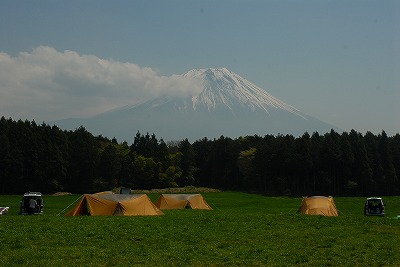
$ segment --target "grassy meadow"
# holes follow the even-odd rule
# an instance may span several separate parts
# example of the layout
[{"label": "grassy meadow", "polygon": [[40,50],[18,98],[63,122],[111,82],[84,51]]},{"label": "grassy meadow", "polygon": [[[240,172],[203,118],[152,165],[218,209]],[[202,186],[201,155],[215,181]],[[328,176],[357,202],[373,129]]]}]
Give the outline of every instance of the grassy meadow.
[{"label": "grassy meadow", "polygon": [[[364,217],[363,212],[364,198],[336,197],[335,202],[342,215],[337,217],[308,216],[295,213],[301,202],[301,198],[272,197],[235,192],[203,193],[204,198],[215,209],[211,211],[191,210],[176,210],[166,211],[164,216],[134,217],[92,217],[88,216],[76,217],[66,217],[62,216],[74,206],[66,208],[80,197],[76,195],[56,196],[44,196],[46,203],[44,216],[18,216],[20,196],[0,196],[0,206],[10,206],[9,214],[0,217],[0,266],[400,266],[400,220],[394,219],[400,212],[400,197],[384,197],[387,206],[386,217]],[[149,194],[150,198],[155,201],[159,194]]]}]

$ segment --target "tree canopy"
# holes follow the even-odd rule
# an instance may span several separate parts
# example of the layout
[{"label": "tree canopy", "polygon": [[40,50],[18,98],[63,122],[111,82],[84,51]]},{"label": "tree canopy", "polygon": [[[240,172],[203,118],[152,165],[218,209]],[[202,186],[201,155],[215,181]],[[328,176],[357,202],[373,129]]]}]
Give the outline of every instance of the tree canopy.
[{"label": "tree canopy", "polygon": [[15,121],[1,117],[0,122],[0,194],[21,193],[27,191],[39,191],[46,193],[65,191],[77,193],[103,191],[122,186],[138,189],[160,188],[193,185],[224,189],[250,191],[268,194],[297,196],[304,195],[395,195],[399,193],[400,153],[400,134],[390,137],[383,131],[377,135],[368,132],[364,135],[355,131],[339,133],[332,131],[321,135],[317,132],[310,134],[306,133],[296,138],[290,135],[241,136],[235,139],[222,136],[217,139],[210,140],[206,138],[191,143],[187,140],[164,142],[153,134],[136,132],[133,144],[119,143],[115,138],[111,140],[101,136],[94,136],[83,127],[70,131],[61,130],[56,126],[38,125],[33,121]]}]

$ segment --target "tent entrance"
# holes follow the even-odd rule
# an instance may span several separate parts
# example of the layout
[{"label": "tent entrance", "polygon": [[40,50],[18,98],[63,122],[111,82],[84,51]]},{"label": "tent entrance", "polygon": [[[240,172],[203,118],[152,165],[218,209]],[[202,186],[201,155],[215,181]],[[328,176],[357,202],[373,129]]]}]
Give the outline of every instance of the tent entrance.
[{"label": "tent entrance", "polygon": [[116,208],[114,213],[112,214],[115,216],[123,216],[124,214],[123,210],[120,203],[119,202]]}]

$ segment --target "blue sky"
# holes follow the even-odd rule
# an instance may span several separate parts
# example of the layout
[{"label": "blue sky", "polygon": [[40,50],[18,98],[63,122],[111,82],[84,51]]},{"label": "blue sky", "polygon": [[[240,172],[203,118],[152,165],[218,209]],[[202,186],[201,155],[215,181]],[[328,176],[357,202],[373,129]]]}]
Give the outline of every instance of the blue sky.
[{"label": "blue sky", "polygon": [[56,1],[5,1],[0,2],[0,115],[17,119],[34,119],[38,122],[72,117],[89,116],[113,108],[143,100],[167,92],[181,94],[187,87],[187,82],[176,76],[194,68],[225,67],[250,81],[285,102],[310,115],[348,131],[354,129],[362,133],[369,131],[378,134],[384,129],[390,136],[400,132],[400,10],[400,1],[311,0],[297,1],[274,0],[246,1],[230,0],[208,1],[173,0],[167,1]]}]

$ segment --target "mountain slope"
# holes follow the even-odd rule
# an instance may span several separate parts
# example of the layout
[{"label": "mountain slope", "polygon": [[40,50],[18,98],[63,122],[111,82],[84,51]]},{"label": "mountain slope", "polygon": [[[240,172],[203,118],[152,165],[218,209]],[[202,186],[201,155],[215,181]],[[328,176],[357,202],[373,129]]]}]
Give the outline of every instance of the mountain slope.
[{"label": "mountain slope", "polygon": [[208,69],[192,70],[184,74],[183,77],[193,78],[201,80],[204,88],[202,92],[198,96],[194,96],[192,100],[194,109],[201,107],[211,110],[215,109],[219,105],[224,106],[234,112],[234,109],[240,109],[237,111],[241,112],[247,110],[254,112],[260,110],[268,113],[268,109],[275,108],[285,110],[289,112],[299,114],[297,110],[281,101],[245,79],[223,67],[222,69]]},{"label": "mountain slope", "polygon": [[166,140],[180,140],[186,138],[192,141],[206,137],[210,139],[217,138],[221,135],[234,138],[245,135],[290,134],[297,136],[307,132],[311,133],[316,131],[323,133],[337,128],[305,114],[269,94],[269,93],[229,70],[223,69],[206,69],[192,70],[182,75],[185,77],[198,80],[204,88],[200,94],[186,97],[177,97],[165,96],[150,100],[146,102],[120,108],[86,119],[71,119],[55,122],[63,129],[73,129],[82,125],[92,133],[110,137],[115,137],[120,141],[132,142],[137,130],[143,134],[147,132],[155,133],[157,137]]}]

